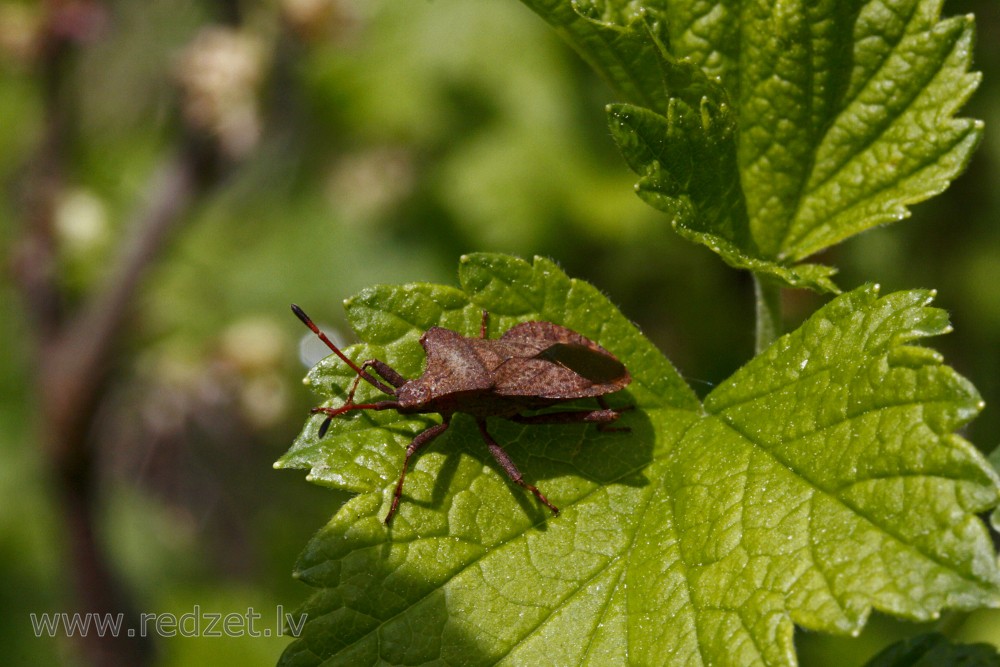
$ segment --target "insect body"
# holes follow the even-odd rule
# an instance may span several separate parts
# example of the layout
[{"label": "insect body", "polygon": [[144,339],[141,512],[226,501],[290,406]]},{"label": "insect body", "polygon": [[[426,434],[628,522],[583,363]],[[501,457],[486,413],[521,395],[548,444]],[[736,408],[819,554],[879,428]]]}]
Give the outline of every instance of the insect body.
[{"label": "insect body", "polygon": [[[443,421],[419,433],[407,447],[404,462],[385,523],[389,524],[398,507],[410,458],[447,429],[454,414],[460,412],[473,417],[493,457],[515,483],[529,490],[557,515],[559,510],[533,485],[527,483],[509,455],[487,432],[486,417],[498,417],[525,424],[592,422],[602,429],[619,418],[622,409],[610,408],[601,397],[624,388],[632,381],[627,369],[614,355],[575,331],[549,322],[534,321],[518,324],[496,339],[486,338],[487,314],[484,310],[479,338],[468,337],[441,327],[431,327],[419,340],[427,355],[426,369],[419,378],[408,380],[379,359],[366,360],[359,366],[339,350],[299,307],[293,304],[292,311],[357,374],[345,403],[337,408],[317,407],[311,411],[327,415],[318,433],[322,438],[333,418],[355,410],[395,410],[403,414],[439,413]],[[523,413],[582,398],[596,398],[600,409],[528,414]],[[354,393],[362,379],[393,399],[367,403],[354,403]]]}]

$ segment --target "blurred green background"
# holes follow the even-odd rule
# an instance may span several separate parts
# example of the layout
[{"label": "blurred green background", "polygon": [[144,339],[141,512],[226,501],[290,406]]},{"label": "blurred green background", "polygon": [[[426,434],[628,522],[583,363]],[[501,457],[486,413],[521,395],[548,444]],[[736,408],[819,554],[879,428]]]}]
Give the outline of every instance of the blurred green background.
[{"label": "blurred green background", "polygon": [[[6,665],[88,664],[66,639],[34,638],[28,614],[72,610],[73,556],[41,438],[48,412],[35,389],[42,345],[22,275],[39,213],[34,191],[54,112],[64,125],[52,157],[59,166],[44,211],[54,258],[49,278],[70,315],[106,290],[129,227],[151,195],[159,168],[193,139],[222,165],[202,182],[147,266],[109,360],[109,381],[92,387],[99,397],[86,437],[94,445],[95,531],[103,553],[140,611],[242,613],[253,607],[272,628],[277,604],[290,611],[310,593],[289,576],[298,552],[344,499],[295,473],[273,471],[270,464],[289,446],[314,400],[301,384],[300,344],[308,333],[287,309],[294,300],[324,327],[349,342],[340,301],[369,284],[415,281],[454,283],[459,255],[474,250],[546,255],[603,290],[662,349],[701,395],[751,357],[753,346],[752,284],[707,252],[672,235],[662,215],[640,203],[606,128],[603,107],[613,95],[543,22],[515,0],[285,0],[259,3],[185,0],[0,2],[0,240],[5,260],[0,328],[0,639]],[[946,3],[946,14],[976,12],[980,35],[975,62],[986,78],[965,113],[986,120],[985,140],[967,172],[945,194],[915,207],[912,219],[855,238],[817,259],[841,267],[837,283],[846,289],[874,280],[886,290],[936,287],[938,305],[950,311],[956,332],[931,343],[981,390],[988,407],[966,435],[986,452],[1000,442],[1000,139],[1000,17],[992,0]],[[156,665],[273,664],[287,642],[284,638],[169,638],[156,643]],[[857,665],[888,641],[924,629],[876,616],[860,639],[804,636],[802,665]],[[1000,615],[986,612],[945,619],[955,639],[1000,642]],[[789,327],[812,312],[822,299],[799,291],[785,295]],[[65,48],[54,73],[50,49],[55,40]]]}]

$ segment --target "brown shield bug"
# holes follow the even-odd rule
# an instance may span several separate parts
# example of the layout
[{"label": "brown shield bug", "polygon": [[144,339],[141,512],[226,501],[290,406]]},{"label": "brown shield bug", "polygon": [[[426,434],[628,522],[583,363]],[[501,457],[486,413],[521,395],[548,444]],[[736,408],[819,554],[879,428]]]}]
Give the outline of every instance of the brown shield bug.
[{"label": "brown shield bug", "polygon": [[[408,446],[385,524],[389,524],[399,505],[406,473],[412,456],[447,429],[455,412],[472,415],[492,456],[514,482],[530,491],[556,515],[559,511],[534,485],[528,484],[508,454],[487,432],[486,417],[497,417],[524,424],[591,422],[603,428],[618,419],[623,409],[610,408],[601,397],[624,388],[632,381],[628,370],[614,355],[579,333],[551,322],[533,321],[517,324],[496,339],[487,338],[487,314],[484,310],[479,338],[467,337],[448,329],[432,326],[419,340],[426,353],[426,369],[419,378],[408,380],[380,359],[369,359],[359,366],[338,349],[301,309],[293,303],[292,310],[327,346],[357,374],[344,404],[335,408],[318,406],[311,411],[327,415],[318,432],[322,438],[334,417],[356,410],[395,410],[402,414],[439,413],[443,421],[419,433]],[[584,397],[597,399],[600,409],[523,414]],[[354,393],[362,379],[393,399],[367,403],[354,403]]]}]

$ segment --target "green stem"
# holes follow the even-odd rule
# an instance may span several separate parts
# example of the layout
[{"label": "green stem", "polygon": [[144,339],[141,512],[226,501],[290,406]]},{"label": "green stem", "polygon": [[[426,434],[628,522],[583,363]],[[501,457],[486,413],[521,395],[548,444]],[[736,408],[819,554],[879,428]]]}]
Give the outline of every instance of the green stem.
[{"label": "green stem", "polygon": [[781,288],[779,284],[768,280],[754,274],[756,325],[756,340],[755,353],[759,355],[781,334],[782,325]]}]

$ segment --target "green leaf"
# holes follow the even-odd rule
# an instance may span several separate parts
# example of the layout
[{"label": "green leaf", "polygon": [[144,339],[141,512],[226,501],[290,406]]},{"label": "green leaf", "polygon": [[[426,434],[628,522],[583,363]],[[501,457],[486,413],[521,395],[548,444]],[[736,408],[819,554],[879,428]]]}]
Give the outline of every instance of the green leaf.
[{"label": "green leaf", "polygon": [[[433,419],[373,411],[336,419],[322,442],[315,437],[320,417],[311,418],[278,467],[310,468],[313,480],[358,492],[311,541],[297,565],[297,576],[319,590],[303,609],[309,616],[303,635],[287,649],[282,665],[357,664],[651,664],[794,665],[793,624],[821,632],[858,632],[872,608],[914,619],[932,619],[943,609],[1000,605],[1000,571],[985,527],[977,515],[998,503],[998,477],[974,447],[953,433],[982,408],[974,388],[917,340],[949,330],[944,312],[927,306],[932,294],[915,290],[880,297],[872,286],[838,297],[699,402],[671,365],[599,292],[540,257],[531,264],[505,256],[480,254],[462,258],[460,290],[431,284],[373,288],[348,301],[348,316],[367,344],[347,350],[355,360],[379,355],[410,378],[421,372],[420,333],[434,323],[477,336],[481,309],[489,309],[492,338],[518,321],[541,319],[571,327],[608,348],[626,364],[635,379],[611,404],[637,406],[621,418],[631,432],[602,433],[586,425],[524,426],[492,418],[488,427],[525,474],[563,511],[556,518],[501,473],[489,457],[472,420],[457,414],[450,429],[414,461],[392,527],[383,526],[406,444]],[[340,403],[353,378],[336,358],[323,361],[309,375],[310,384],[333,406]]]},{"label": "green leaf", "polygon": [[[1000,475],[1000,446],[994,448],[988,457],[988,461],[993,467],[996,472]],[[1000,507],[996,507],[991,514],[990,521],[993,530],[1000,533]]]},{"label": "green leaf", "polygon": [[675,229],[685,237],[709,247],[731,265],[764,274],[792,285],[836,292],[831,269],[798,262],[865,229],[908,217],[908,206],[941,192],[964,168],[981,137],[981,122],[953,117],[978,84],[980,75],[968,72],[975,29],[971,15],[940,20],[941,0],[930,0],[716,3],[607,0],[522,0],[552,24],[611,82],[624,101],[609,107],[611,129],[630,167],[641,176],[637,189],[643,200],[668,214]]},{"label": "green leaf", "polygon": [[971,15],[939,21],[941,0],[906,0],[891,3],[865,2],[854,13],[847,2],[805,3],[790,12],[764,10],[740,26],[742,35],[751,40],[750,63],[740,81],[740,146],[742,184],[747,196],[754,236],[766,257],[799,260],[863,230],[908,216],[907,205],[939,193],[964,167],[982,132],[981,122],[952,117],[977,86],[980,75],[968,73],[975,27]]},{"label": "green leaf", "polygon": [[1000,667],[1000,654],[995,647],[987,644],[952,644],[942,634],[932,633],[903,640],[887,648],[866,663],[865,667]]},{"label": "green leaf", "polygon": [[835,270],[818,264],[787,265],[763,259],[751,235],[744,197],[740,189],[735,139],[736,125],[734,115],[727,105],[715,106],[705,97],[695,109],[679,98],[670,99],[665,117],[636,105],[618,104],[608,106],[612,134],[629,166],[642,176],[636,187],[637,194],[652,206],[667,213],[675,230],[685,238],[710,248],[731,266],[770,276],[788,285],[832,292],[838,291],[830,277]]},{"label": "green leaf", "polygon": [[653,3],[619,2],[574,2],[566,0],[521,0],[529,7],[549,22],[556,30],[612,87],[627,99],[651,108],[662,108],[669,98],[669,93],[664,87],[661,71],[666,24],[659,20],[659,12]]}]

